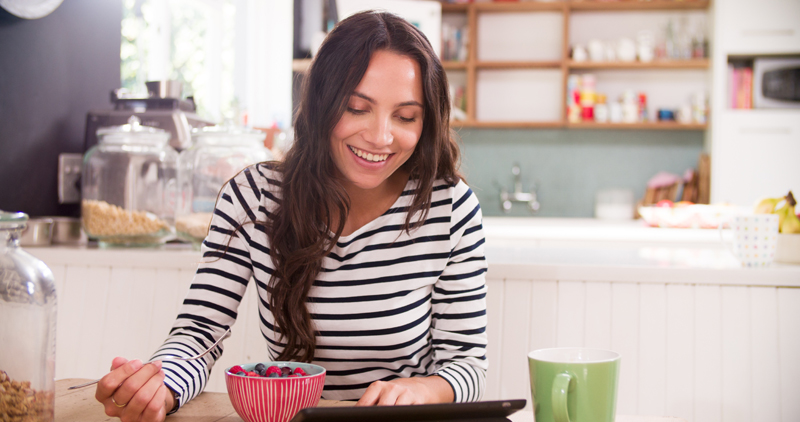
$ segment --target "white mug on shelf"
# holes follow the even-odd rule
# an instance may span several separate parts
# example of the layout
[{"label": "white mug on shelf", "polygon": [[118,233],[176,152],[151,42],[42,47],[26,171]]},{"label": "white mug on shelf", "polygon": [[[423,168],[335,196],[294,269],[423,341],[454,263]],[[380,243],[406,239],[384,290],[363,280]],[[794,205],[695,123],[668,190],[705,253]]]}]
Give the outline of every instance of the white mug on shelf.
[{"label": "white mug on shelf", "polygon": [[729,228],[733,236],[731,242],[723,239],[723,225],[719,225],[720,239],[726,247],[744,267],[762,267],[770,265],[774,259],[775,255],[777,242],[779,216],[774,214],[735,215],[729,224]]}]

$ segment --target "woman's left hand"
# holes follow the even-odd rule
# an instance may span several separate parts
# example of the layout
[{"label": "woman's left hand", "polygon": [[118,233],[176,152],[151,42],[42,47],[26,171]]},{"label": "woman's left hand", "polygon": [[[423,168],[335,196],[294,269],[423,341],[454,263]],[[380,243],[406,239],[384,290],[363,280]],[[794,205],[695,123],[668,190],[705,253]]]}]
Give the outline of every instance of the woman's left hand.
[{"label": "woman's left hand", "polygon": [[376,381],[371,384],[355,406],[378,406],[427,404],[452,402],[454,398],[452,388],[449,383],[442,378],[436,375],[425,377],[399,378],[389,381]]}]

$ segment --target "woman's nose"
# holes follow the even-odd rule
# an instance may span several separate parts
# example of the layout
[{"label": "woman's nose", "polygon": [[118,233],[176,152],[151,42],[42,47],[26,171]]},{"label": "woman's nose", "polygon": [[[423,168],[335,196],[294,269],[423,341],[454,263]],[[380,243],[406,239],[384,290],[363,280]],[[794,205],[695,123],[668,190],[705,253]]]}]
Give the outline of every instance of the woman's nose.
[{"label": "woman's nose", "polygon": [[390,145],[393,141],[391,116],[386,117],[376,117],[371,126],[370,131],[370,137],[369,141],[379,147]]}]

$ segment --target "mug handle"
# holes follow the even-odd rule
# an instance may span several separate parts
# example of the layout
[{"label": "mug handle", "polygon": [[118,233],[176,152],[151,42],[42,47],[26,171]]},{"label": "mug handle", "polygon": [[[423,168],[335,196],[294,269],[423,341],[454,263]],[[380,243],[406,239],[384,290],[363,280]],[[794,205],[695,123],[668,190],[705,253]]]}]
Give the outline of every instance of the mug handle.
[{"label": "mug handle", "polygon": [[570,384],[572,378],[571,375],[565,372],[557,375],[554,379],[551,394],[551,405],[555,422],[570,422],[568,411],[568,405],[567,400]]}]

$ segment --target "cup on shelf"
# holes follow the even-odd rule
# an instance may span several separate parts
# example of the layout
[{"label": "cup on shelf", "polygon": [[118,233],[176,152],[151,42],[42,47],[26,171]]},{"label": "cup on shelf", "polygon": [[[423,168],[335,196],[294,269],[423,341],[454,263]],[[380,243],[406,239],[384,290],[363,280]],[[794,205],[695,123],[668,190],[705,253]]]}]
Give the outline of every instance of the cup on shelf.
[{"label": "cup on shelf", "polygon": [[617,48],[617,56],[620,61],[627,62],[632,62],[636,60],[636,45],[634,41],[629,38],[621,38],[618,43]]},{"label": "cup on shelf", "polygon": [[605,46],[603,42],[597,39],[593,39],[588,42],[588,53],[590,60],[594,62],[598,62],[605,61]]},{"label": "cup on shelf", "polygon": [[585,62],[588,58],[588,54],[586,48],[581,44],[577,44],[573,47],[572,56],[572,60],[576,62]]}]

